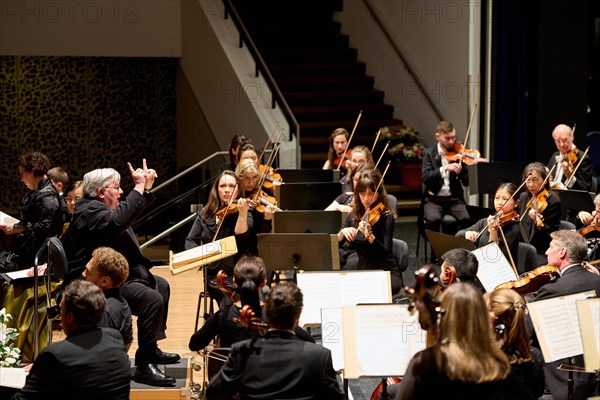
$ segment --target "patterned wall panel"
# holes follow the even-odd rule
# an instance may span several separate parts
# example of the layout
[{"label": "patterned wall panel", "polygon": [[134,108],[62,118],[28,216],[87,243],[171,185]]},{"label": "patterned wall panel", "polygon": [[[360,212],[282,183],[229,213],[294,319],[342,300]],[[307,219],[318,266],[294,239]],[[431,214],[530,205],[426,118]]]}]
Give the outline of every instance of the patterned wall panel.
[{"label": "patterned wall panel", "polygon": [[[0,209],[11,212],[15,210],[26,190],[19,177],[16,162],[20,154],[31,151],[40,151],[48,155],[53,165],[65,168],[73,179],[81,179],[84,173],[96,168],[113,167],[121,173],[124,190],[130,190],[133,185],[126,166],[128,160],[136,167],[141,165],[143,157],[159,173],[159,182],[176,174],[176,127],[175,120],[176,104],[175,81],[177,60],[169,58],[15,57],[5,56],[0,59]],[[165,188],[161,195],[167,196],[175,188]]]}]

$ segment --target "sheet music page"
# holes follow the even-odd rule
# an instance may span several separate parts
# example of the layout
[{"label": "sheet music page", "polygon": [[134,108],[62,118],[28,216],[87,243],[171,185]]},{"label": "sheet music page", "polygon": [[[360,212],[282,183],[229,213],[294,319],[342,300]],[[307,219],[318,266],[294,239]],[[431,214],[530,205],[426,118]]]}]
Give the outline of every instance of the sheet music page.
[{"label": "sheet music page", "polygon": [[594,295],[592,291],[538,301],[528,303],[528,307],[540,345],[546,363],[581,354],[583,353],[583,348],[581,338],[578,315],[576,309],[576,301],[585,299]]},{"label": "sheet music page", "polygon": [[0,225],[6,225],[15,224],[19,222],[19,220],[1,211],[0,212]]},{"label": "sheet music page", "polygon": [[576,303],[580,324],[585,370],[589,372],[600,370],[600,298],[592,298],[594,299],[579,300]]},{"label": "sheet music page", "polygon": [[28,273],[29,269],[23,269],[25,270],[21,270],[10,272],[5,273],[6,275],[7,276],[12,280],[27,278],[33,278],[29,276],[28,277]]},{"label": "sheet music page", "polygon": [[513,269],[496,242],[492,242],[474,250],[471,252],[478,258],[479,266],[477,276],[487,292],[491,291],[497,286],[504,283],[517,280],[518,278]]},{"label": "sheet music page", "polygon": [[173,266],[176,267],[180,265],[198,260],[204,258],[208,257],[211,255],[218,254],[222,252],[221,244],[220,241],[215,241],[178,253],[173,255]]},{"label": "sheet music page", "polygon": [[331,351],[334,370],[339,371],[344,370],[344,355],[343,342],[342,319],[342,307],[338,308],[321,308],[321,315],[322,345]]},{"label": "sheet music page", "polygon": [[347,305],[355,305],[361,303],[377,303],[382,304],[391,303],[391,288],[389,271],[346,271],[334,272],[306,271],[297,274],[297,283],[304,296],[304,304],[303,311],[300,317],[300,325],[315,324],[321,324],[321,308],[337,308]]},{"label": "sheet music page", "polygon": [[10,368],[0,367],[0,386],[15,388],[20,389],[25,385],[26,379],[27,374],[23,368]]},{"label": "sheet music page", "polygon": [[407,305],[389,304],[385,305],[371,305],[344,307],[342,311],[344,358],[346,364],[344,368],[344,374],[346,378],[402,376],[414,354],[425,348],[426,333],[422,331],[418,321],[418,314],[410,315]]}]

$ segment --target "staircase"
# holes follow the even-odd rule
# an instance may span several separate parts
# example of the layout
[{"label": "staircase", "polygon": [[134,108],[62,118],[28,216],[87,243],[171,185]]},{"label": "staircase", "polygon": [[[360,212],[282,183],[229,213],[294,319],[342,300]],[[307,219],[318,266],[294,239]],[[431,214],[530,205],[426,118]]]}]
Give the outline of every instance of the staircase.
[{"label": "staircase", "polygon": [[357,61],[357,51],[349,47],[348,37],[340,33],[341,25],[332,19],[334,12],[341,10],[342,0],[285,1],[235,0],[233,2],[267,65],[300,125],[301,168],[321,168],[327,157],[330,134],[340,126],[351,132],[361,109],[362,116],[349,147],[364,145],[371,149],[378,130],[382,126],[402,124],[402,121],[393,118],[393,106],[383,103],[384,92],[374,89],[374,79],[366,74],[366,64]]}]

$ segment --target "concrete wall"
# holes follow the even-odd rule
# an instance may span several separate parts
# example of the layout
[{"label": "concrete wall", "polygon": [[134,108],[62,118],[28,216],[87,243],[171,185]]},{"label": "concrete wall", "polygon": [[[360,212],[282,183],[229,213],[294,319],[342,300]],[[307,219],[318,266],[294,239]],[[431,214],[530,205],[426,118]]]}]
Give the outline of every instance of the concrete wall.
[{"label": "concrete wall", "polygon": [[148,57],[179,57],[181,53],[181,0],[74,0],[64,1],[42,0],[0,0],[0,55],[45,56],[107,56]]}]

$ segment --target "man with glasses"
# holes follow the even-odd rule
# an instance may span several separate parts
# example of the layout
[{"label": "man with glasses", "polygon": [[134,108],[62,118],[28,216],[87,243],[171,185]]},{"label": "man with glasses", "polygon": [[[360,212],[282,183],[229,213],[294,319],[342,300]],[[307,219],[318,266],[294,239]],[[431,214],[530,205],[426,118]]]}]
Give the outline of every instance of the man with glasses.
[{"label": "man with glasses", "polygon": [[111,247],[126,257],[129,267],[128,280],[122,285],[120,291],[130,307],[132,314],[137,316],[138,347],[135,357],[136,381],[155,386],[170,386],[175,383],[175,379],[164,374],[156,365],[176,363],[180,358],[178,354],[164,353],[158,348],[157,341],[165,338],[170,290],[167,280],[151,273],[152,262],[143,255],[131,226],[133,222],[154,198],[150,191],[157,176],[156,171],[148,168],[144,158],[142,168],[134,169],[128,162],[128,167],[135,186],[123,201],[119,201],[123,191],[120,186],[120,174],[112,168],[97,169],[85,174],[83,181],[84,197],[78,202],[72,222],[62,239],[69,262],[69,270],[65,281],[76,279],[81,275],[94,250],[100,247]]},{"label": "man with glasses", "polygon": [[[584,152],[576,147],[573,142],[574,138],[573,130],[568,126],[564,124],[559,124],[553,129],[552,136],[558,151],[552,155],[547,165],[550,170],[556,164],[551,179],[551,187],[554,189],[569,189],[590,191],[594,172],[591,158],[586,154],[584,157]],[[575,170],[579,164],[579,167]]]}]

